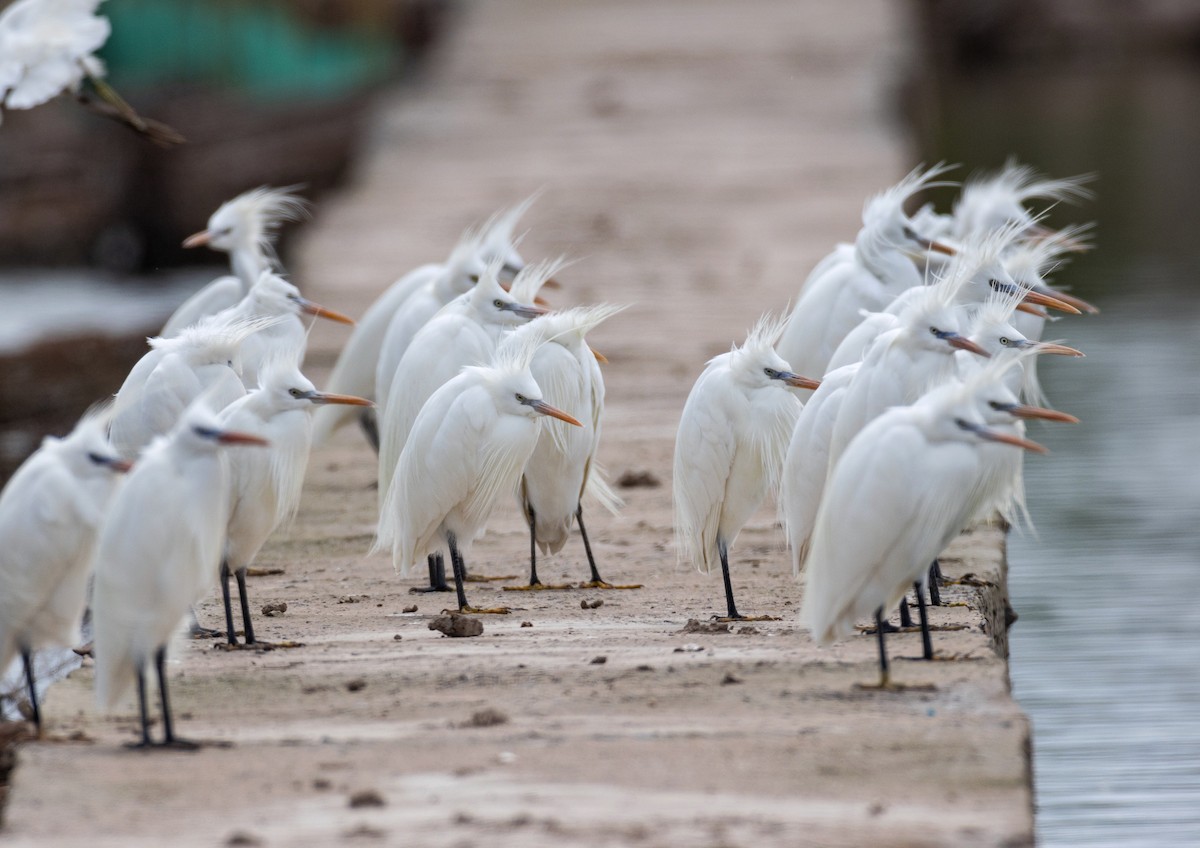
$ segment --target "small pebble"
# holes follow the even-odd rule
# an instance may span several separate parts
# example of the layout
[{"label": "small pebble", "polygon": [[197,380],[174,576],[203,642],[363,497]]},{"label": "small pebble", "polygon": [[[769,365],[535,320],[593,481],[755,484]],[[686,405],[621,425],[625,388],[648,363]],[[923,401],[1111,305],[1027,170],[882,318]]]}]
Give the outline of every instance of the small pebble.
[{"label": "small pebble", "polygon": [[591,660],[589,664],[600,665],[607,663],[607,657],[603,655],[598,655]]},{"label": "small pebble", "polygon": [[396,641],[401,641],[402,639],[402,635],[398,633],[393,635],[393,640]]},{"label": "small pebble", "polygon": [[346,683],[346,687],[348,691],[353,692],[359,691],[363,689],[367,686],[366,680],[361,678],[357,678]]},{"label": "small pebble", "polygon": [[379,807],[385,806],[385,802],[381,794],[376,789],[367,789],[357,791],[350,796],[348,800],[348,806],[352,808]]},{"label": "small pebble", "polygon": [[414,613],[418,611],[418,606],[415,604],[404,607],[402,610],[403,613]]},{"label": "small pebble", "polygon": [[597,609],[603,605],[603,599],[590,600],[585,599],[580,602],[581,609]]},{"label": "small pebble", "polygon": [[280,602],[278,603],[268,603],[261,608],[261,611],[264,616],[271,617],[277,614],[281,614],[286,612],[288,608],[287,602]]}]

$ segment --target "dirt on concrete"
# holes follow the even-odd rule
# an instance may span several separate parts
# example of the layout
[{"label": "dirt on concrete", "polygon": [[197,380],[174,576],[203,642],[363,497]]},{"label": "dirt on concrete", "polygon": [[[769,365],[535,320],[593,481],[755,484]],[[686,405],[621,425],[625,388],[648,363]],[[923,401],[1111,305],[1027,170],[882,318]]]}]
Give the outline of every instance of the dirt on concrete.
[{"label": "dirt on concrete", "polygon": [[[670,489],[673,436],[686,393],[707,359],[740,338],[763,310],[783,308],[817,258],[855,232],[863,197],[893,181],[909,164],[885,110],[902,28],[894,4],[776,0],[583,3],[516,0],[468,5],[427,80],[387,101],[353,187],[318,210],[294,275],[307,294],[333,308],[360,315],[386,283],[417,264],[442,258],[464,226],[542,187],[522,249],[529,259],[564,254],[581,259],[563,274],[556,306],[605,301],[634,304],[595,332],[609,393],[600,458],[627,503],[619,518],[592,511],[587,522],[603,578],[643,589],[504,592],[526,582],[528,539],[515,503],[504,503],[470,556],[471,573],[512,579],[466,586],[472,605],[512,607],[512,614],[487,616],[481,636],[450,640],[428,626],[454,596],[427,595],[409,612],[420,574],[399,578],[386,557],[370,556],[376,498],[374,457],[358,433],[347,429],[313,455],[300,514],[263,549],[250,589],[254,606],[287,603],[287,613],[255,621],[260,639],[302,646],[265,652],[214,650],[215,642],[182,641],[171,649],[172,696],[181,735],[230,744],[189,753],[127,751],[138,727],[134,705],[104,716],[92,708],[90,664],[52,689],[45,707],[49,728],[59,739],[80,731],[90,742],[22,746],[7,817],[7,841],[20,845],[223,845],[587,846],[1020,845],[1033,842],[1027,721],[1011,698],[1003,658],[1003,537],[985,528],[960,540],[946,561],[948,577],[976,574],[976,584],[948,586],[934,622],[937,660],[923,663],[916,633],[891,637],[897,692],[857,688],[877,679],[875,642],[865,635],[819,650],[797,626],[800,592],[769,507],[752,519],[733,549],[733,583],[741,611],[780,619],[712,627],[724,607],[720,579],[674,562]],[[581,544],[573,539],[562,554],[538,562],[544,581],[577,585],[588,578]],[[347,334],[341,328],[317,327],[308,368],[319,386]],[[220,620],[216,594],[198,609],[203,621]]]}]

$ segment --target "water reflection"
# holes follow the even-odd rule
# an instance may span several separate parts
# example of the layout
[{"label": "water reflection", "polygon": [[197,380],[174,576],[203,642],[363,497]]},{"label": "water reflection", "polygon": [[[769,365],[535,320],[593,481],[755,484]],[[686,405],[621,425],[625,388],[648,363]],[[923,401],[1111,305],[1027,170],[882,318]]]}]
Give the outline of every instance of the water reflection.
[{"label": "water reflection", "polygon": [[1044,845],[1195,845],[1200,828],[1200,598],[1200,436],[1200,298],[1200,242],[1194,231],[1195,186],[1200,185],[1200,161],[1192,153],[1200,144],[1200,75],[1194,66],[1149,62],[1096,75],[1046,68],[937,83],[917,113],[925,157],[995,168],[1011,153],[1057,177],[1096,171],[1098,200],[1083,209],[1055,210],[1056,223],[1097,219],[1096,250],[1058,277],[1104,310],[1099,317],[1067,319],[1047,331],[1088,353],[1083,362],[1046,361],[1039,370],[1052,404],[1084,419],[1078,427],[1039,427],[1033,435],[1052,449],[1052,456],[1027,461],[1028,498],[1039,536],[1010,537],[1011,592],[1020,617],[1011,635],[1013,691],[1034,721],[1038,840]]}]

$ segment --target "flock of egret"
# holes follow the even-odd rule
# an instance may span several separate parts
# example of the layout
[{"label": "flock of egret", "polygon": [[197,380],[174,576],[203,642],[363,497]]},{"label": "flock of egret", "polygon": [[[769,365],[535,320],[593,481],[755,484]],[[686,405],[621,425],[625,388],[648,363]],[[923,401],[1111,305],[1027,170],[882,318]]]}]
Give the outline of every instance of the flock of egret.
[{"label": "flock of egret", "polygon": [[[530,578],[526,590],[550,588],[537,577],[537,552],[558,552],[578,525],[589,564],[588,586],[617,589],[600,576],[584,526],[583,505],[620,506],[596,462],[605,396],[600,354],[587,345],[587,333],[623,309],[608,303],[550,312],[538,295],[566,266],[562,260],[526,264],[516,249],[515,227],[532,198],[465,232],[445,262],[419,267],[385,290],[350,335],[323,393],[302,374],[307,315],[354,323],[308,300],[281,277],[271,243],[279,223],[302,215],[305,205],[287,189],[256,189],[222,205],[187,244],[227,251],[234,274],[216,280],[179,307],[110,402],[91,410],[65,439],[48,437],[0,495],[0,663],[23,657],[35,721],[39,721],[31,653],[47,643],[74,644],[91,587],[97,698],[109,708],[135,684],[144,745],[151,746],[145,679],[151,665],[157,670],[166,746],[188,745],[174,734],[163,666],[170,637],[214,583],[222,586],[226,640],[238,646],[229,579],[237,578],[245,645],[256,643],[244,578],[261,546],[298,506],[310,448],[358,417],[379,461],[379,513],[374,551],[389,551],[400,574],[425,563],[431,591],[456,591],[459,610],[480,612],[469,605],[464,588],[469,552],[502,497],[516,495],[530,532]],[[1033,199],[1055,200],[1082,195],[1080,180],[1049,181],[1013,164],[999,173],[968,182],[952,214],[904,213],[905,201],[936,182],[944,168],[917,171],[867,203],[862,232],[815,267],[789,316],[760,319],[744,344],[710,361],[684,405],[673,459],[677,554],[706,571],[721,563],[728,619],[737,619],[728,558],[740,529],[768,496],[776,495],[796,571],[805,580],[802,620],[821,644],[843,637],[862,619],[875,618],[884,678],[886,614],[914,588],[925,625],[925,589],[935,593],[937,554],[969,523],[997,512],[1014,520],[1023,512],[1022,450],[1043,450],[1024,436],[1024,419],[1075,420],[1039,406],[1034,362],[1039,354],[1082,355],[1072,348],[1040,341],[1049,308],[1078,313],[1092,307],[1047,287],[1044,278],[1065,253],[1080,248],[1078,231],[1051,233],[1027,207]],[[444,552],[449,554],[454,587],[446,581]]]}]

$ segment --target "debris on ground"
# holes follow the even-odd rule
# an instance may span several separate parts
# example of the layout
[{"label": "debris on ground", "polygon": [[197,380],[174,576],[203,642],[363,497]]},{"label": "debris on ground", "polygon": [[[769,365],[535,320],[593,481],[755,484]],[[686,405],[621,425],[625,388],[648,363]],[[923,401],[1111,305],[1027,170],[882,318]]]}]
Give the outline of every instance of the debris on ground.
[{"label": "debris on ground", "polygon": [[600,599],[591,600],[583,599],[580,604],[581,609],[596,609],[602,606],[604,602]]},{"label": "debris on ground", "polygon": [[495,708],[489,707],[473,713],[471,717],[459,725],[459,727],[468,728],[480,728],[496,726],[507,723],[510,720],[508,715]]},{"label": "debris on ground", "polygon": [[414,613],[418,611],[418,607],[416,604],[412,604],[403,608],[401,612],[407,614]]},{"label": "debris on ground", "polygon": [[661,482],[654,474],[647,470],[626,470],[616,481],[619,488],[656,488],[661,486]]},{"label": "debris on ground", "polygon": [[286,612],[288,608],[288,604],[284,602],[283,602],[265,604],[261,609],[262,614],[267,617],[272,617],[277,614],[281,614]]},{"label": "debris on ground", "polygon": [[688,619],[683,628],[676,633],[701,633],[710,634],[731,633],[731,625],[728,623],[713,621],[703,621],[696,619]]},{"label": "debris on ground", "polygon": [[428,629],[436,630],[449,637],[472,637],[482,635],[483,627],[481,620],[455,612],[451,612],[438,616],[429,622]]},{"label": "debris on ground", "polygon": [[607,656],[603,655],[598,655],[593,658],[590,662],[590,664],[599,665],[605,664],[607,661]]},{"label": "debris on ground", "polygon": [[348,806],[352,808],[383,807],[386,803],[380,793],[374,789],[364,789],[354,793],[349,797]]}]

